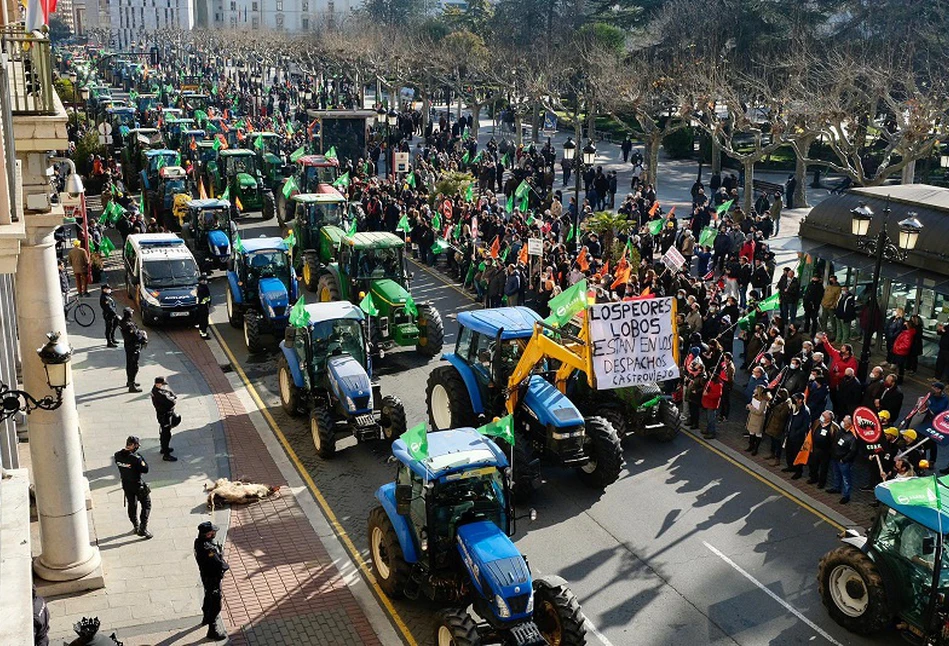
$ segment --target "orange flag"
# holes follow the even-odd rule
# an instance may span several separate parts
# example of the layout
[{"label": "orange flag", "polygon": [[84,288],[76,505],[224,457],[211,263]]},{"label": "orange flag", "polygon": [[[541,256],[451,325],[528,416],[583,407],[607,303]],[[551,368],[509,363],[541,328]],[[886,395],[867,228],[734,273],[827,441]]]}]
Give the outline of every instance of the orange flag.
[{"label": "orange flag", "polygon": [[650,217],[654,216],[660,205],[659,201],[657,199],[651,206],[648,212],[648,213]]},{"label": "orange flag", "polygon": [[609,270],[609,263],[607,260],[597,272],[596,275],[597,278],[601,278],[607,274]]},{"label": "orange flag", "polygon": [[806,437],[804,442],[793,463],[796,466],[801,465],[805,465],[809,462],[809,458],[813,448],[813,441],[812,434],[810,431]]},{"label": "orange flag", "polygon": [[631,273],[631,269],[629,264],[625,257],[620,260],[617,266],[615,279],[610,288],[613,289],[620,285],[628,282]]},{"label": "orange flag", "polygon": [[521,248],[518,257],[518,261],[522,264],[527,265],[529,260],[528,251],[528,247],[525,243]]},{"label": "orange flag", "polygon": [[199,199],[207,199],[208,197],[205,187],[203,183],[203,179],[199,179],[198,188],[199,195]]},{"label": "orange flag", "polygon": [[497,258],[499,254],[500,250],[500,245],[499,236],[496,236],[490,248],[490,253],[493,258]]},{"label": "orange flag", "polygon": [[674,215],[675,209],[677,207],[673,206],[670,210],[666,217],[667,217],[667,219],[671,218]]},{"label": "orange flag", "polygon": [[651,292],[650,287],[645,287],[647,288],[643,289],[640,295],[641,296],[645,297],[651,295]]},{"label": "orange flag", "polygon": [[589,269],[589,261],[587,257],[587,252],[585,248],[583,248],[577,258],[577,262],[581,269],[581,270],[586,271]]}]

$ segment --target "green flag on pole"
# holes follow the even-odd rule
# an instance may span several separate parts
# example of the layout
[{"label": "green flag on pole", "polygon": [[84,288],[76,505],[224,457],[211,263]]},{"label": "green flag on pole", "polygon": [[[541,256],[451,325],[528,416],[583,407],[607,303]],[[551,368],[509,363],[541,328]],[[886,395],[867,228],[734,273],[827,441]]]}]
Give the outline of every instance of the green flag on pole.
[{"label": "green flag on pole", "polygon": [[261,134],[258,134],[254,141],[254,148],[258,149],[259,150],[263,150],[264,146],[264,143],[263,138]]},{"label": "green flag on pole", "polygon": [[450,247],[449,243],[445,240],[441,238],[436,238],[434,244],[431,249],[434,255],[438,255],[449,249]]},{"label": "green flag on pole", "polygon": [[657,220],[652,220],[647,223],[647,228],[650,234],[654,236],[659,235],[662,230],[663,224],[663,219],[655,219]]},{"label": "green flag on pole", "polygon": [[575,227],[571,224],[568,231],[567,235],[565,239],[565,242],[569,242],[573,240],[576,234]]},{"label": "green flag on pole", "polygon": [[377,316],[379,312],[375,305],[372,297],[371,292],[368,292],[359,304],[360,309],[368,316]]},{"label": "green flag on pole", "polygon": [[416,181],[415,174],[414,172],[407,174],[406,180],[406,184],[411,187],[414,188],[416,187]]},{"label": "green flag on pole", "polygon": [[405,310],[414,317],[418,317],[419,312],[417,307],[411,295],[407,294],[405,305]]},{"label": "green flag on pole", "polygon": [[516,189],[514,195],[520,200],[522,200],[529,195],[531,188],[526,180],[522,180]]},{"label": "green flag on pole", "polygon": [[471,202],[474,200],[473,187],[473,183],[469,183],[466,189],[465,198],[466,202]]},{"label": "green flag on pole", "polygon": [[440,234],[441,226],[441,220],[440,216],[436,210],[432,218],[432,226],[434,231]]},{"label": "green flag on pole", "polygon": [[713,245],[718,233],[718,229],[711,226],[705,226],[700,233],[699,242],[699,246],[709,246]]},{"label": "green flag on pole", "polygon": [[780,308],[780,293],[776,293],[771,296],[761,301],[757,304],[756,308],[762,312],[767,312],[777,310]]},{"label": "green flag on pole", "polygon": [[723,214],[727,214],[731,208],[735,200],[732,199],[722,204],[716,208],[716,214],[721,217]]},{"label": "green flag on pole", "polygon": [[109,257],[111,253],[115,248],[114,244],[107,236],[103,236],[100,244],[98,248],[101,255],[105,257]]},{"label": "green flag on pole", "polygon": [[514,446],[515,440],[513,422],[513,418],[511,414],[493,421],[477,429],[480,434],[489,437],[495,437],[503,440],[511,446]]},{"label": "green flag on pole", "polygon": [[452,233],[452,236],[454,240],[460,239],[462,232],[462,223],[459,221],[455,226]]},{"label": "green flag on pole", "polygon": [[512,159],[510,151],[506,152],[501,161],[503,166],[506,168],[510,168],[512,165]]},{"label": "green flag on pole", "polygon": [[525,195],[520,201],[519,205],[519,209],[522,213],[526,213],[529,208],[529,195]]},{"label": "green flag on pole", "polygon": [[212,144],[212,146],[213,150],[218,151],[222,148],[223,145],[220,139],[216,138],[215,138]]},{"label": "green flag on pole", "polygon": [[350,186],[350,179],[349,172],[347,171],[333,182],[332,185],[337,188]]},{"label": "green flag on pole", "polygon": [[506,205],[506,210],[508,213],[512,213],[514,209],[514,195],[513,193],[508,197]]},{"label": "green flag on pole", "polygon": [[305,155],[305,146],[301,146],[291,153],[289,158],[292,163],[296,163],[301,157]]},{"label": "green flag on pole", "polygon": [[325,153],[325,155],[324,155],[326,159],[337,159],[337,152],[335,148],[335,146],[331,146]]},{"label": "green flag on pole", "polygon": [[468,152],[467,149],[462,157],[462,163],[466,165],[469,163],[469,151]]},{"label": "green flag on pole", "polygon": [[397,225],[396,230],[400,230],[406,233],[409,233],[411,228],[406,214],[403,214],[400,219]]},{"label": "green flag on pole", "polygon": [[221,200],[227,201],[230,200],[229,186],[228,185],[219,197],[220,201]]},{"label": "green flag on pole", "polygon": [[548,325],[559,327],[565,324],[576,314],[587,307],[587,281],[584,279],[565,290],[560,294],[549,301],[550,315],[545,321]]},{"label": "green flag on pole", "polygon": [[144,217],[145,213],[144,194],[145,193],[141,193],[139,199],[139,203],[138,205],[139,211]]},{"label": "green flag on pole", "polygon": [[282,193],[285,198],[289,199],[295,191],[299,191],[298,187],[293,176],[291,176],[285,183],[282,189]]},{"label": "green flag on pole", "polygon": [[239,234],[236,234],[234,240],[233,245],[233,249],[235,253],[244,253],[244,246],[241,239]]},{"label": "green flag on pole", "polygon": [[479,151],[471,161],[471,163],[476,164],[480,162],[482,158],[483,152],[484,151]]},{"label": "green flag on pole", "polygon": [[288,249],[292,251],[292,250],[296,245],[296,241],[295,230],[291,229],[288,234],[283,240]]},{"label": "green flag on pole", "polygon": [[306,309],[306,305],[303,297],[301,296],[291,309],[288,320],[289,324],[294,327],[306,327],[310,321],[310,314]]},{"label": "green flag on pole", "polygon": [[358,229],[356,217],[355,219],[354,217],[349,226],[347,231],[347,235],[352,236],[356,234]]},{"label": "green flag on pole", "polygon": [[919,477],[902,480],[892,480],[881,485],[889,490],[895,501],[903,505],[924,507],[936,510],[941,510],[940,485],[935,474],[931,477]]},{"label": "green flag on pole", "polygon": [[416,460],[421,461],[428,458],[428,446],[426,426],[424,422],[404,432],[401,439],[406,445],[410,455]]}]

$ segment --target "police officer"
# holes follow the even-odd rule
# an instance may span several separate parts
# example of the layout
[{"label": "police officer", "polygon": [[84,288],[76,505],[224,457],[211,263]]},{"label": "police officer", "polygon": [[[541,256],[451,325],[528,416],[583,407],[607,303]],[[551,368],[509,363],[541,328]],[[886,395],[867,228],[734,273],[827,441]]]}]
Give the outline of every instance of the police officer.
[{"label": "police officer", "polygon": [[197,326],[199,330],[201,338],[205,339],[209,338],[208,330],[209,322],[209,315],[211,299],[211,293],[208,284],[208,279],[207,274],[202,274],[197,288],[198,316],[198,322]]},{"label": "police officer", "polygon": [[[133,525],[133,532],[146,539],[152,538],[152,534],[147,530],[147,525],[151,507],[150,490],[148,486],[142,479],[142,475],[149,472],[149,468],[145,460],[137,453],[140,446],[139,438],[135,436],[128,436],[125,449],[117,451],[114,455],[114,460],[119,470],[129,518]],[[141,518],[137,518],[137,504],[141,502]]]},{"label": "police officer", "polygon": [[168,385],[164,377],[160,376],[155,378],[154,384],[151,393],[151,399],[156,412],[157,418],[160,428],[160,452],[163,456],[163,460],[173,462],[178,459],[170,454],[175,450],[169,447],[172,429],[180,423],[181,418],[175,412],[177,396]]},{"label": "police officer", "polygon": [[222,606],[221,582],[224,574],[229,568],[223,557],[221,544],[214,540],[218,527],[208,520],[198,525],[198,535],[194,542],[194,553],[199,570],[204,590],[203,615],[202,625],[208,625],[207,638],[214,640],[226,639],[227,635],[219,616]]},{"label": "police officer", "polygon": [[135,381],[139,367],[140,351],[147,341],[147,337],[138,327],[132,319],[133,310],[130,306],[123,309],[123,315],[119,325],[123,338],[126,361],[127,385],[130,393],[137,393],[142,392],[140,384]]},{"label": "police officer", "polygon": [[101,284],[101,290],[99,302],[105,323],[105,335],[107,342],[107,347],[112,348],[118,347],[115,335],[118,326],[119,320],[115,301],[111,295],[112,291],[111,286],[107,283]]}]

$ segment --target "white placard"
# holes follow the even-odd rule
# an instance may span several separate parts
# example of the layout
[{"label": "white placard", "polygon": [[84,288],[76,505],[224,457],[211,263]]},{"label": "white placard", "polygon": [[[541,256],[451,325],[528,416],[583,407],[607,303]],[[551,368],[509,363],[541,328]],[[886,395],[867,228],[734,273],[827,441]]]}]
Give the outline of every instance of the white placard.
[{"label": "white placard", "polygon": [[679,251],[673,246],[671,246],[661,259],[663,263],[669,270],[677,271],[685,264],[685,259]]},{"label": "white placard", "polygon": [[408,173],[409,157],[409,153],[405,152],[394,152],[394,159],[395,171],[398,173]]},{"label": "white placard", "polygon": [[531,256],[543,256],[543,240],[536,238],[530,238],[527,240],[528,246],[528,254]]},{"label": "white placard", "polygon": [[597,390],[604,390],[659,382],[678,378],[680,373],[676,360],[677,334],[675,323],[675,298],[669,297],[617,302],[590,306],[588,312],[593,367]]},{"label": "white placard", "polygon": [[111,134],[112,130],[112,126],[106,122],[101,122],[97,127],[98,132],[102,135],[107,136]]}]

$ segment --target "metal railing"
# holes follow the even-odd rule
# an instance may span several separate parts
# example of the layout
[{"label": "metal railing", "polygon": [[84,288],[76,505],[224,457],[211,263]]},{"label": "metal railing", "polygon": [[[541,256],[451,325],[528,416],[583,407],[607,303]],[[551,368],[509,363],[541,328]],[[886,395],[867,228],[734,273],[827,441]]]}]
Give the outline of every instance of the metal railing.
[{"label": "metal railing", "polygon": [[4,26],[0,32],[0,48],[3,54],[2,58],[8,73],[8,84],[12,115],[53,115],[56,110],[55,106],[50,43],[47,38],[25,32],[21,26]]}]

